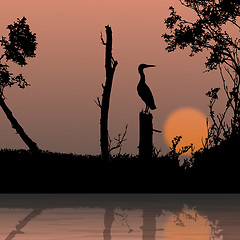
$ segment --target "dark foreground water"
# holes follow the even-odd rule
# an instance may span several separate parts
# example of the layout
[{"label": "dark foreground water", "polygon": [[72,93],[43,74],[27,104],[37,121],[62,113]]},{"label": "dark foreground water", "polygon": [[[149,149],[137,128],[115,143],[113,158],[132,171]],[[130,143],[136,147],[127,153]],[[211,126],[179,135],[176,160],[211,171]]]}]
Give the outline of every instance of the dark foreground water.
[{"label": "dark foreground water", "polygon": [[152,240],[156,239],[163,240],[240,240],[240,194],[234,194],[132,194],[24,194],[0,194],[0,240],[67,240],[121,240],[125,239],[134,240],[140,239],[147,240]]}]

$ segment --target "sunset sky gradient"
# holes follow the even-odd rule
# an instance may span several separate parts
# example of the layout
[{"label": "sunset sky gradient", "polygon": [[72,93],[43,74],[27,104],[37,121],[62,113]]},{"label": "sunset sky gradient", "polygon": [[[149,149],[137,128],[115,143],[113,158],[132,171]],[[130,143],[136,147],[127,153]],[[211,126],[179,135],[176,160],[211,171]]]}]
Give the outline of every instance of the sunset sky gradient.
[{"label": "sunset sky gradient", "polygon": [[[124,144],[123,152],[138,154],[138,119],[139,113],[145,106],[137,94],[136,87],[139,80],[137,68],[140,63],[154,64],[158,67],[145,70],[147,83],[152,90],[157,108],[153,113],[154,129],[162,130],[166,120],[171,113],[180,108],[187,107],[195,108],[208,115],[208,99],[204,94],[212,87],[222,86],[218,72],[203,73],[206,54],[202,53],[193,58],[189,57],[189,50],[175,52],[170,54],[165,51],[166,44],[161,36],[166,30],[163,20],[169,16],[168,8],[172,5],[182,14],[186,17],[193,18],[192,13],[184,9],[177,0],[150,0],[146,1],[128,0],[115,1],[105,0],[100,1],[96,0],[47,0],[38,1],[26,0],[18,1],[14,0],[1,2],[0,19],[0,33],[5,37],[8,33],[6,26],[19,18],[26,17],[32,31],[36,33],[38,45],[36,58],[30,60],[28,66],[21,68],[11,64],[11,70],[16,73],[22,73],[31,86],[23,90],[16,87],[9,88],[5,93],[7,104],[26,132],[38,145],[41,149],[62,152],[71,152],[79,154],[100,154],[99,130],[100,110],[93,101],[102,94],[101,84],[105,82],[105,70],[104,65],[105,49],[100,40],[100,31],[105,38],[105,26],[109,24],[112,28],[113,34],[113,56],[119,63],[116,69],[112,91],[109,116],[109,132],[111,139],[124,132],[125,125],[128,124],[127,140]],[[0,148],[26,148],[20,137],[16,135],[4,113],[0,109]],[[165,152],[169,149],[164,140],[163,133],[154,133],[154,145]]]}]

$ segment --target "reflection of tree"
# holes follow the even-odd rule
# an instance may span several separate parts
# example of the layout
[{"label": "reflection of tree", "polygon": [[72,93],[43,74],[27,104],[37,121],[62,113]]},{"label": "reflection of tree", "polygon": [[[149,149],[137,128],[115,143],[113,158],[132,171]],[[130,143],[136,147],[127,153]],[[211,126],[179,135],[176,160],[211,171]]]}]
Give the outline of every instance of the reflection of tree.
[{"label": "reflection of tree", "polygon": [[111,240],[111,230],[112,224],[114,220],[114,213],[113,208],[107,208],[105,212],[104,219],[104,225],[105,229],[103,231],[103,236],[104,240]]},{"label": "reflection of tree", "polygon": [[[153,210],[146,208],[144,208],[142,209],[143,213],[142,217],[143,219],[143,224],[140,228],[142,231],[142,239],[145,240],[155,240],[156,232],[157,231],[161,231],[164,229],[156,229],[156,212],[153,211]],[[134,231],[131,227],[128,221],[128,216],[125,212],[124,210],[117,209],[114,211],[115,217],[116,215],[115,220],[117,223],[121,223],[123,227],[125,225],[128,229],[128,233],[132,233]],[[117,217],[119,217],[119,220],[117,220]]]},{"label": "reflection of tree", "polygon": [[[184,217],[186,219],[191,220],[195,222],[196,222],[199,214],[196,212],[194,211],[190,213],[192,214],[182,211],[177,214],[176,215],[176,219],[174,221],[176,225],[183,227],[185,227],[184,222],[182,219],[182,218],[180,218],[182,217]],[[191,208],[190,210],[192,210]],[[181,217],[180,217],[180,214],[181,216]]]},{"label": "reflection of tree", "polygon": [[156,214],[155,212],[145,208],[143,208],[143,213],[142,218],[143,216],[143,225],[139,228],[141,228],[143,232],[142,235],[142,240],[155,240],[156,230]]},{"label": "reflection of tree", "polygon": [[[200,215],[195,209],[196,208],[189,208],[186,204],[183,209],[180,211],[174,214],[174,222],[176,226],[181,227],[189,227],[194,225],[190,225],[190,222],[195,224],[196,222],[196,226],[203,227],[204,227],[208,226],[210,231],[209,232],[209,240],[222,240],[223,238],[222,233],[223,229],[220,229],[218,220],[215,220],[215,222],[210,221],[207,216]],[[198,225],[204,220],[206,222],[202,225]]]},{"label": "reflection of tree", "polygon": [[222,233],[223,229],[220,229],[219,225],[219,221],[217,220],[216,219],[214,223],[213,221],[210,225],[211,227],[211,233],[210,240],[222,240],[223,238]]},{"label": "reflection of tree", "polygon": [[[115,215],[120,217],[119,223],[120,221],[122,225],[122,226],[126,225],[128,229],[128,233],[132,233],[134,231],[130,226],[127,219],[128,215],[126,214],[124,210],[122,210],[121,214],[118,210],[118,212],[115,211],[114,213]],[[117,223],[116,217],[115,220]]]},{"label": "reflection of tree", "polygon": [[9,233],[9,234],[5,240],[12,240],[16,235],[17,234],[25,233],[20,230],[27,225],[32,219],[41,214],[42,210],[40,209],[36,209],[34,210],[30,213],[22,220],[21,219],[17,225],[16,224],[16,229],[15,229]]},{"label": "reflection of tree", "polygon": [[[164,230],[162,229],[156,229],[156,214],[154,211],[147,208],[144,208],[142,218],[143,216],[143,224],[140,228],[142,231],[142,239],[145,240],[155,240],[156,231],[159,230]],[[121,223],[123,225],[121,226],[126,226],[128,229],[128,233],[132,233],[134,231],[130,225],[127,218],[128,218],[128,216],[125,212],[124,210],[117,208],[114,212],[114,219],[117,223]],[[107,239],[103,238],[105,239],[103,240],[109,240]],[[106,212],[105,215],[106,217]]]}]

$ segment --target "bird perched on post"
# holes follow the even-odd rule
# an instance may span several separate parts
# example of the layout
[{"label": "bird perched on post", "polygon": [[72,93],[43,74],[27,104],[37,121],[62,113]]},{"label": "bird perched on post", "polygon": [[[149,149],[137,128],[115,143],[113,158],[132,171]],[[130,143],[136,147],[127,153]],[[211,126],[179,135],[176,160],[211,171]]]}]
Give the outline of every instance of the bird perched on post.
[{"label": "bird perched on post", "polygon": [[151,111],[152,110],[156,109],[156,107],[152,93],[150,89],[146,83],[145,82],[145,75],[143,71],[144,68],[153,67],[155,67],[155,65],[140,64],[138,68],[138,71],[140,75],[140,80],[137,86],[138,95],[139,95],[144,102],[145,102],[146,106],[145,112],[148,112],[150,107]]}]

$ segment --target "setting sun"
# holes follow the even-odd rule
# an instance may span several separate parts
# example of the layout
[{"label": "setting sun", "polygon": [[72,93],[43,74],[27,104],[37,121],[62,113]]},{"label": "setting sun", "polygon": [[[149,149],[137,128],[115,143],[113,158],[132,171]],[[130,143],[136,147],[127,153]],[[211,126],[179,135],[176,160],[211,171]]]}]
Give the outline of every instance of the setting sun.
[{"label": "setting sun", "polygon": [[178,110],[173,112],[167,119],[164,126],[164,136],[165,140],[169,146],[171,146],[173,138],[177,136],[182,136],[181,142],[179,144],[179,148],[180,148],[187,145],[193,144],[195,148],[195,150],[197,150],[202,147],[202,138],[206,138],[207,135],[206,118],[204,114],[198,110],[193,108],[182,108]]}]

